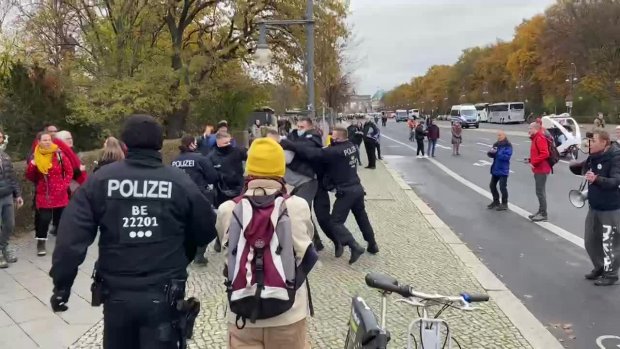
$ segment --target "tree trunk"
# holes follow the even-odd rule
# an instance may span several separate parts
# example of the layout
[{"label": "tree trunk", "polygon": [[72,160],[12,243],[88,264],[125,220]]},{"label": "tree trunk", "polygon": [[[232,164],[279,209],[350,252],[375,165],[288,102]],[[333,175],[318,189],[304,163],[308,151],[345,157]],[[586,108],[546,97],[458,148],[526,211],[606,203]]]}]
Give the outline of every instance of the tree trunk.
[{"label": "tree trunk", "polygon": [[164,123],[165,134],[166,138],[170,139],[174,139],[182,137],[184,131],[186,126],[187,120],[189,113],[189,101],[182,101],[180,108],[175,108],[171,113],[166,116]]}]

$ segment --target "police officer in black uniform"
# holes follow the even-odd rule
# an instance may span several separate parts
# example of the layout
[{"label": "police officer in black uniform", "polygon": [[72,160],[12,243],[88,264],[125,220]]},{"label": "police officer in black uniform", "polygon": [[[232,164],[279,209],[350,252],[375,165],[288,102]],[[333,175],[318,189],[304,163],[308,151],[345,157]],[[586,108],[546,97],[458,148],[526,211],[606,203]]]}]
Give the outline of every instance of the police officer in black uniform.
[{"label": "police officer in black uniform", "polygon": [[[215,188],[218,180],[218,174],[209,159],[197,151],[197,144],[195,138],[189,135],[185,135],[181,140],[181,145],[179,146],[180,154],[172,161],[171,165],[181,169],[187,174],[198,187],[202,193],[208,199],[210,206],[204,209],[216,210],[213,205],[216,200],[216,192]],[[198,247],[194,263],[204,265],[208,262],[205,256],[206,246]]]},{"label": "police officer in black uniform", "polygon": [[215,215],[206,199],[188,176],[178,169],[163,165],[161,154],[163,129],[150,115],[133,115],[126,122],[121,137],[129,149],[126,160],[107,165],[89,178],[72,199],[61,219],[50,272],[54,285],[53,295],[50,301],[54,311],[65,311],[72,286],[80,265],[84,260],[88,247],[94,240],[99,229],[99,258],[94,275],[93,292],[93,305],[104,303],[104,349],[168,349],[185,347],[181,315],[172,307],[183,303],[187,266],[193,260],[197,246],[204,246],[215,238]]},{"label": "police officer in black uniform", "polygon": [[280,142],[284,149],[294,151],[296,155],[315,161],[322,161],[325,167],[325,173],[333,185],[336,191],[336,199],[331,216],[331,230],[342,246],[348,246],[351,251],[350,264],[355,263],[364,252],[363,248],[359,245],[345,225],[349,212],[353,212],[356,221],[364,237],[368,244],[367,251],[373,254],[378,253],[379,249],[375,240],[374,232],[366,213],[364,200],[365,192],[357,173],[357,167],[356,146],[348,140],[347,130],[341,127],[337,127],[333,130],[331,146],[321,149],[316,149],[308,147],[301,147],[294,143],[284,139]]}]

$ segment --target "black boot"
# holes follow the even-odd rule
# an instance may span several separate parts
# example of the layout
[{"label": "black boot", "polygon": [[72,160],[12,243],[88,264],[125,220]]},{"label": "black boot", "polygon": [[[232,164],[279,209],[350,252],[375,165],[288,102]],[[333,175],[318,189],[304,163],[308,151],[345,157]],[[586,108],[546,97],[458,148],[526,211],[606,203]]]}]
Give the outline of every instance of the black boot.
[{"label": "black boot", "polygon": [[219,238],[216,238],[216,240],[214,244],[214,248],[215,252],[221,252],[221,246],[222,248]]},{"label": "black boot", "polygon": [[499,205],[496,208],[497,211],[504,211],[508,210],[508,206],[507,203],[503,203]]},{"label": "black boot", "polygon": [[603,270],[602,268],[600,269],[594,269],[589,273],[585,275],[585,278],[589,280],[595,280],[602,276],[603,274]]},{"label": "black boot", "polygon": [[350,246],[351,252],[350,261],[349,259],[349,264],[352,264],[356,262],[361,256],[364,252],[364,249],[356,243],[355,243]]},{"label": "black boot", "polygon": [[316,235],[315,236],[313,240],[313,243],[317,251],[322,251],[324,248],[324,246],[320,238]]},{"label": "black boot", "polygon": [[367,247],[366,251],[374,255],[375,253],[376,255],[379,251],[379,250],[378,246],[376,242],[372,243],[369,243]]},{"label": "black boot", "polygon": [[608,277],[602,276],[604,277],[601,277],[593,283],[597,286],[611,286],[617,283],[618,279],[617,277]]},{"label": "black boot", "polygon": [[336,258],[340,258],[343,255],[344,249],[342,245],[343,244],[337,243],[335,245],[335,256]]},{"label": "black boot", "polygon": [[498,201],[494,201],[488,205],[487,208],[489,209],[493,209],[497,208],[500,204]]},{"label": "black boot", "polygon": [[198,247],[197,249],[196,256],[194,260],[194,263],[198,265],[207,265],[208,261],[206,257],[204,255],[206,251],[206,246],[204,247]]}]

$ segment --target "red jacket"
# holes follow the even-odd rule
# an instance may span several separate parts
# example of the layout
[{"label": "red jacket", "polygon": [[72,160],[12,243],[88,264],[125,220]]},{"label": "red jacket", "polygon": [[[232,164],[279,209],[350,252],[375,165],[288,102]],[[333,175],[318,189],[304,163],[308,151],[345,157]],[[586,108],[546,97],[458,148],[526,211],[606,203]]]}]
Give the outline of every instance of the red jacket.
[{"label": "red jacket", "polygon": [[[75,152],[66,143],[59,139],[54,138],[53,143],[57,145],[62,152],[65,158],[67,158],[71,165],[74,172],[72,173],[71,177],[74,177],[73,173],[79,172],[79,175],[75,179],[80,185],[84,183],[87,179],[87,175],[86,171],[80,171],[81,161]],[[38,139],[35,139],[32,145],[31,154],[33,154],[35,149],[38,144]],[[29,158],[28,161],[29,162],[32,158]]]},{"label": "red jacket", "polygon": [[542,129],[538,132],[529,138],[531,138],[530,156],[530,164],[533,165],[532,171],[536,174],[547,174],[551,173],[551,167],[548,162],[549,153],[547,140]]},{"label": "red jacket", "polygon": [[[26,171],[26,178],[35,183],[36,198],[35,202],[38,209],[48,209],[53,208],[66,207],[69,201],[68,190],[72,179],[73,169],[70,161],[64,156],[63,152],[59,150],[52,158],[52,166],[47,175],[43,175],[36,166],[29,162]],[[59,159],[58,153],[62,161],[62,169]]]}]

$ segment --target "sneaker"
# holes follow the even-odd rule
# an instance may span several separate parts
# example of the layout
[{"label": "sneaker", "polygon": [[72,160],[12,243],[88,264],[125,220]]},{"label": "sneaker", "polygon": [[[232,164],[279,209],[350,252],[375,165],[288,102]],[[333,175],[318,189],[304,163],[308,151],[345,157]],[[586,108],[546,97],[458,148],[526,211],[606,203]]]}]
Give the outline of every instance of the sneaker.
[{"label": "sneaker", "polygon": [[427,155],[422,156],[425,158],[429,158],[429,156]]},{"label": "sneaker", "polygon": [[15,250],[8,246],[4,248],[3,248],[1,252],[6,262],[11,263],[16,263],[18,259],[15,254]]},{"label": "sneaker", "polygon": [[486,209],[494,209],[498,207],[500,205],[499,202],[494,201],[486,207],[488,208]]},{"label": "sneaker", "polygon": [[416,158],[422,158],[422,156],[421,155],[417,155]]},{"label": "sneaker", "polygon": [[222,249],[221,243],[219,239],[220,238],[216,238],[216,240],[214,244],[214,248],[215,252],[221,252],[221,247]]},{"label": "sneaker", "polygon": [[379,251],[379,249],[377,243],[369,243],[367,247],[366,251],[374,255],[375,253],[376,255]]},{"label": "sneaker", "polygon": [[543,222],[547,221],[548,218],[546,214],[540,213],[537,214],[530,219],[534,222]]},{"label": "sneaker", "polygon": [[0,257],[0,269],[4,269],[9,267],[9,265],[5,259],[1,254]]},{"label": "sneaker", "polygon": [[585,275],[585,279],[590,280],[596,280],[602,276],[603,274],[603,269],[593,269],[591,272]]},{"label": "sneaker", "polygon": [[597,286],[611,286],[617,283],[618,279],[618,278],[601,277],[593,283]]},{"label": "sneaker", "polygon": [[534,217],[540,213],[540,211],[537,211],[536,213],[528,215],[528,217],[530,220]]},{"label": "sneaker", "polygon": [[508,205],[505,203],[503,203],[496,207],[497,212],[498,211],[504,211],[508,210]]},{"label": "sneaker", "polygon": [[342,245],[339,243],[337,244],[335,244],[335,256],[336,258],[340,258],[343,254],[344,253],[344,249]]},{"label": "sneaker", "polygon": [[46,241],[44,240],[37,240],[37,255],[40,256],[45,256],[46,254]]},{"label": "sneaker", "polygon": [[356,243],[356,244],[351,246],[351,254],[349,262],[350,265],[355,263],[364,253],[364,249]]}]

